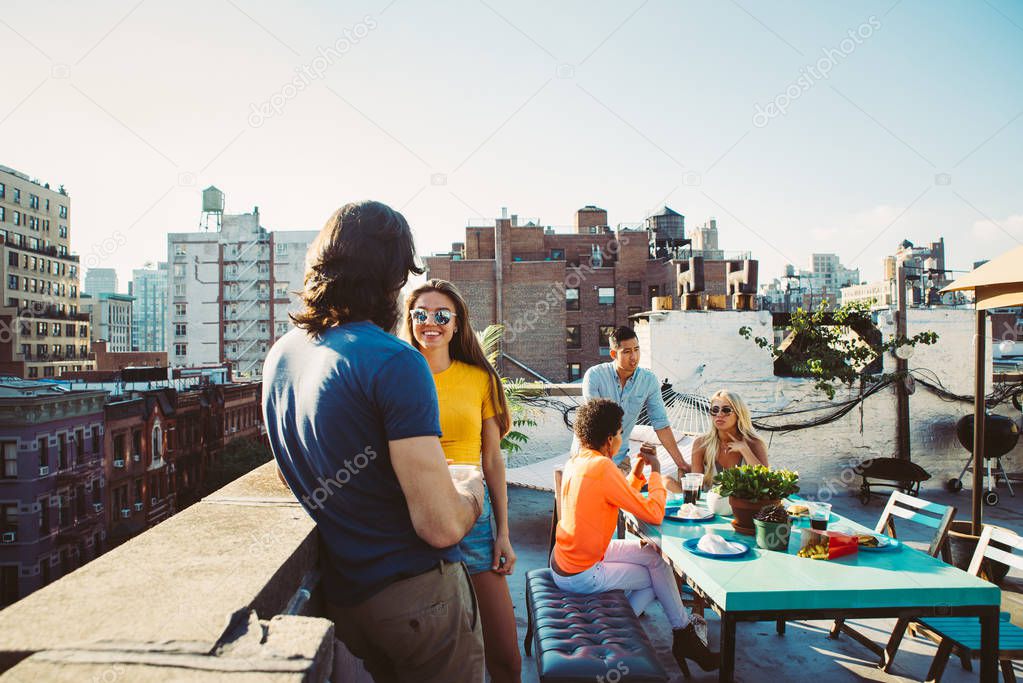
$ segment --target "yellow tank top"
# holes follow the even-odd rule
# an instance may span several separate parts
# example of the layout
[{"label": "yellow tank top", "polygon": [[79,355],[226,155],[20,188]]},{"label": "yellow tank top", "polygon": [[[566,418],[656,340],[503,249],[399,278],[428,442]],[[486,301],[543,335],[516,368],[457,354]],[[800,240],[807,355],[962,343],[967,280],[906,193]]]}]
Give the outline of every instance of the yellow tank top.
[{"label": "yellow tank top", "polygon": [[447,458],[453,460],[455,464],[481,465],[482,425],[485,420],[496,415],[491,393],[492,378],[484,369],[456,360],[445,370],[433,375],[437,391],[442,435],[441,444]]}]

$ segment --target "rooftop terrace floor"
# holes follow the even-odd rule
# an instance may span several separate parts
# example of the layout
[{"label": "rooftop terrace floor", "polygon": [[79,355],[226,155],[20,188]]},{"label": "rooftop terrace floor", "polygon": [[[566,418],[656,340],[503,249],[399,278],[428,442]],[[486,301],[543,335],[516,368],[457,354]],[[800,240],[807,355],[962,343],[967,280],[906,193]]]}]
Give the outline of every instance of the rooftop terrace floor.
[{"label": "rooftop terrace floor", "polygon": [[[929,641],[906,635],[895,661],[893,673],[887,674],[877,668],[872,654],[847,636],[832,641],[827,636],[833,621],[788,622],[785,636],[776,635],[774,623],[739,623],[737,631],[736,681],[763,681],[781,675],[785,680],[870,681],[921,681],[925,677],[937,647]],[[526,629],[525,575],[528,570],[545,565],[553,498],[553,493],[512,487],[509,491],[511,535],[518,557],[516,570],[510,581],[518,625],[520,645]],[[671,632],[663,613],[656,601],[641,620],[673,682],[685,680],[670,655]],[[985,521],[1023,533],[1023,491],[1018,487],[1015,499],[1002,487],[998,507],[985,507]],[[866,507],[854,496],[837,496],[832,500],[834,512],[872,528],[879,518],[888,496],[876,495]],[[952,494],[934,484],[921,490],[922,499],[957,507],[957,519],[968,519],[970,515],[970,491]],[[1003,610],[1011,612],[1013,623],[1023,624],[1023,576],[1013,572],[1003,583]],[[881,645],[886,644],[895,619],[872,619],[847,622]],[[973,673],[963,670],[957,658],[952,657],[942,679],[950,683],[978,680],[979,661],[975,661]],[[926,548],[925,533],[915,533],[914,525],[903,524],[898,530],[900,539],[917,548]],[[717,650],[720,621],[709,608],[706,612],[711,647]],[[523,682],[538,682],[535,659],[523,656]],[[692,681],[717,681],[717,672],[703,673],[691,662]],[[1023,665],[1016,664],[1017,676],[1023,675]]]}]

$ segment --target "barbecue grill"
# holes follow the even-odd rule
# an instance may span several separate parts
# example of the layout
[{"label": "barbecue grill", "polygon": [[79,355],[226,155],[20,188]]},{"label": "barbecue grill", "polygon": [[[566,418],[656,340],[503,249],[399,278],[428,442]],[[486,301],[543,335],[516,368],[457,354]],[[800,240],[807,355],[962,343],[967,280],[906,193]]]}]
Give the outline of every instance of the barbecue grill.
[{"label": "barbecue grill", "polygon": [[[985,414],[985,447],[983,455],[987,470],[987,489],[984,495],[984,502],[988,505],[997,505],[999,500],[994,475],[1000,476],[1006,482],[1010,495],[1014,497],[1011,482],[1001,462],[1001,457],[1010,452],[1019,441],[1019,427],[1013,419],[1002,415]],[[973,440],[974,416],[969,414],[958,421],[956,431],[959,442],[972,454]],[[950,492],[958,492],[963,488],[962,479],[967,471],[972,471],[972,455],[957,478],[950,479],[945,485]]]}]

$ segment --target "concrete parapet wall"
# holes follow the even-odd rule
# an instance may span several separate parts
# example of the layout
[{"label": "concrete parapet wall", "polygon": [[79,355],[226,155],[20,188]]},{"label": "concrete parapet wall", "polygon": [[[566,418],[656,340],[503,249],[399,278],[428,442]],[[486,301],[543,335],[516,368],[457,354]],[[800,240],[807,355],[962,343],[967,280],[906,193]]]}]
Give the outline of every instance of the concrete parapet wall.
[{"label": "concrete parapet wall", "polygon": [[201,680],[266,673],[269,680],[320,680],[329,675],[333,653],[333,623],[312,617],[278,617],[306,575],[316,564],[317,538],[312,521],[276,476],[275,465],[269,462],[159,525],[0,612],[0,667],[6,680],[91,680],[94,674],[121,669],[142,680],[165,680],[169,670],[182,679]]}]

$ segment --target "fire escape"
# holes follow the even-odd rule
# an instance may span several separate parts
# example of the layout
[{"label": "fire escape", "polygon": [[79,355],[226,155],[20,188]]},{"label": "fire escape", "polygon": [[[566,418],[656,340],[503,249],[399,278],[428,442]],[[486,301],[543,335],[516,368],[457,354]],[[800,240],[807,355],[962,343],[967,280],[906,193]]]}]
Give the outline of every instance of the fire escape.
[{"label": "fire escape", "polygon": [[224,338],[225,358],[233,365],[236,376],[245,377],[258,373],[263,361],[269,321],[269,234],[262,228],[258,228],[252,240],[228,246],[225,250],[224,267],[224,285],[225,323]]},{"label": "fire escape", "polygon": [[69,555],[81,557],[86,546],[86,540],[101,532],[103,525],[103,508],[101,490],[103,483],[102,451],[86,452],[84,436],[79,431],[72,442],[61,442],[57,475],[57,487],[59,493],[57,545],[65,547]]}]

